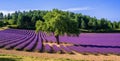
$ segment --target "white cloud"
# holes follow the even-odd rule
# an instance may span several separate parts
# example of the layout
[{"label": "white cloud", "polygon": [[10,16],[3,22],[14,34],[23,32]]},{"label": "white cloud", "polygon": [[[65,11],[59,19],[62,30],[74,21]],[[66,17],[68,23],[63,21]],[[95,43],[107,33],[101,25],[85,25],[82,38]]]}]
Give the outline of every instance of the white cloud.
[{"label": "white cloud", "polygon": [[[82,11],[87,10],[91,10],[93,8],[87,7],[77,7],[79,8],[74,8],[62,9],[64,11]],[[15,12],[16,11],[8,10],[0,10],[0,12],[1,12],[5,15],[9,13],[10,13],[10,14]],[[19,11],[29,11],[29,9],[19,9],[21,10],[16,10]],[[36,10],[40,10],[38,9],[33,9]]]},{"label": "white cloud", "polygon": [[87,10],[91,10],[93,8],[87,7],[80,7],[78,8],[73,8],[63,9],[63,11],[82,11]]},{"label": "white cloud", "polygon": [[5,15],[9,13],[11,13],[9,14],[16,12],[14,11],[10,11],[4,10],[0,10],[0,12],[1,12]]},{"label": "white cloud", "polygon": [[[15,12],[16,11],[21,11],[19,12],[28,11],[32,9],[19,9],[20,10],[0,10],[0,12],[1,12],[5,15],[7,15],[9,12],[10,14]],[[39,10],[37,9],[33,9],[34,10]]]}]

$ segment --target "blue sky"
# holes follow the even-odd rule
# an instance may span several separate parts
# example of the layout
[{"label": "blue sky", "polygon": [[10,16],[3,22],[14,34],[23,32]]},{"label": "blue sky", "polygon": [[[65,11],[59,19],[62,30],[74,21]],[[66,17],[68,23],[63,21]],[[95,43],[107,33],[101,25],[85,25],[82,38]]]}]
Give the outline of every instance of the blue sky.
[{"label": "blue sky", "polygon": [[89,15],[93,17],[94,16],[98,18],[104,18],[108,19],[112,21],[116,21],[120,20],[120,0],[0,0],[0,11],[5,13],[5,14],[9,12],[11,13],[17,10],[22,10],[20,11],[27,10],[37,10],[35,9],[44,10],[50,10],[54,8],[56,8],[67,11],[71,11],[77,13],[81,13],[87,15]]}]

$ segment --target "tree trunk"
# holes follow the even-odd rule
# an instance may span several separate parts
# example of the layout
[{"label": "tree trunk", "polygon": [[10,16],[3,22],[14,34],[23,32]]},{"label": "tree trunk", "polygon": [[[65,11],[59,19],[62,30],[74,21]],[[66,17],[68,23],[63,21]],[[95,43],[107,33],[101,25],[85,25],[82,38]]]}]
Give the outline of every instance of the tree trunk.
[{"label": "tree trunk", "polygon": [[56,37],[57,44],[59,44],[59,35],[54,36]]}]

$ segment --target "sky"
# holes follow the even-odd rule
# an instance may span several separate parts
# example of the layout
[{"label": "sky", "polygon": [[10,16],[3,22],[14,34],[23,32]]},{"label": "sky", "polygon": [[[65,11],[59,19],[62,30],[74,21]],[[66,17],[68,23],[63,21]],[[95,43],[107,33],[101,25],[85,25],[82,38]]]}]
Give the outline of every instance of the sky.
[{"label": "sky", "polygon": [[120,0],[0,0],[0,12],[3,12],[5,14],[9,13],[13,13],[15,11],[21,10],[19,11],[27,10],[25,11],[32,10],[52,10],[54,8],[61,9],[59,10],[69,11],[77,13],[82,13],[84,15],[88,15],[92,17],[94,17],[94,16],[99,19],[101,18],[105,18],[112,21],[120,21]]}]

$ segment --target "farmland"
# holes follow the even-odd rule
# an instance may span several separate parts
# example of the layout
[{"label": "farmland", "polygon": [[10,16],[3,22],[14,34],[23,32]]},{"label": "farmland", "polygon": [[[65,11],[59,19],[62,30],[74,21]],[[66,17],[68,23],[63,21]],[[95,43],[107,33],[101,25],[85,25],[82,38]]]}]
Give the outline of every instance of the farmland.
[{"label": "farmland", "polygon": [[[104,60],[113,61],[119,61],[120,49],[120,41],[119,43],[120,37],[119,39],[120,34],[118,33],[82,33],[78,36],[70,35],[60,35],[59,38],[60,44],[57,44],[56,38],[55,37],[53,33],[46,34],[48,33],[44,32],[41,31],[37,33],[33,30],[14,29],[5,29],[0,31],[0,60],[13,61],[23,61],[30,60],[35,61],[44,60],[42,61],[50,60],[57,61],[55,60],[64,61],[62,60],[69,61],[78,61],[82,60],[91,61],[95,60],[100,61],[106,61]],[[99,59],[96,58],[100,57],[99,58]]]},{"label": "farmland", "polygon": [[22,0],[18,1],[14,0],[8,2],[7,0],[2,0],[4,1],[0,1],[0,61],[120,61],[120,14],[119,16],[120,7],[119,0],[90,0],[92,1],[86,0],[50,0],[52,1],[46,0],[37,0],[39,1],[32,0],[28,1],[26,0]]},{"label": "farmland", "polygon": [[32,52],[18,51],[12,50],[8,50],[0,49],[0,58],[5,58],[3,59],[7,58],[9,59],[5,59],[8,61],[11,57],[11,59],[15,59],[13,60],[16,61],[14,60],[18,61],[16,60],[21,61],[29,61],[27,60],[32,61],[43,61],[41,60],[46,61],[57,61],[55,60],[60,61],[120,61],[120,60],[119,56],[115,55],[106,55],[108,56],[104,55],[91,55],[93,54],[88,55],[76,54],[77,55],[65,54],[52,54],[44,53]]},{"label": "farmland", "polygon": [[107,55],[111,54],[116,55],[120,55],[120,37],[119,39],[120,34],[118,33],[82,33],[78,36],[70,35],[72,36],[65,35],[61,35],[60,38],[60,44],[57,44],[56,38],[55,37],[53,33],[48,34],[45,32],[40,32],[36,33],[36,32],[32,30],[28,30],[12,29],[8,29],[0,31],[0,48],[10,50],[14,50],[27,51],[43,53],[45,52],[50,53],[54,53],[58,54],[56,53],[63,54],[96,54],[94,55],[99,54]]},{"label": "farmland", "polygon": [[60,61],[64,60],[65,61],[79,61],[77,60],[67,59],[63,58],[65,59],[60,58],[62,59],[58,58],[57,59],[53,58],[41,58],[33,57],[23,56],[11,55],[6,54],[8,55],[2,54],[0,56],[0,61],[38,61],[40,60],[45,61],[52,60],[56,61],[54,60]]}]

